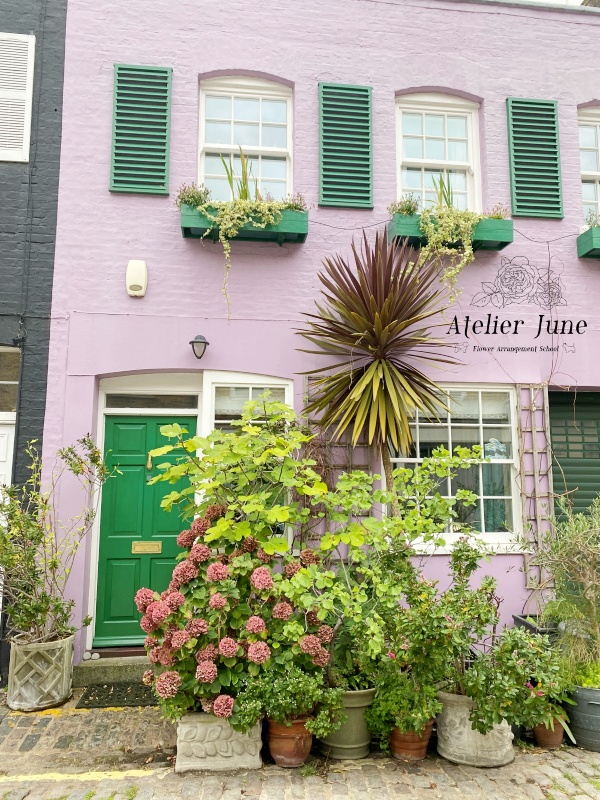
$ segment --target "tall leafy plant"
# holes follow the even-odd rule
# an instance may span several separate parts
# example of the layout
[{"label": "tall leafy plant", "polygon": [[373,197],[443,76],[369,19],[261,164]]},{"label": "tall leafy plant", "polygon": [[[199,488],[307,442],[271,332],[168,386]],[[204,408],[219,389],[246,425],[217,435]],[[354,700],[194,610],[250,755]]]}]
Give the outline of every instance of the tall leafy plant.
[{"label": "tall leafy plant", "polygon": [[[364,233],[361,249],[352,244],[352,263],[340,255],[325,259],[319,278],[323,286],[324,304],[317,303],[317,313],[307,313],[308,326],[298,332],[316,347],[303,352],[334,357],[334,363],[307,372],[313,379],[314,394],[306,406],[307,414],[319,414],[323,427],[334,426],[337,439],[350,427],[353,446],[363,435],[368,444],[377,443],[381,452],[387,486],[394,487],[389,444],[402,453],[408,453],[412,443],[410,424],[416,409],[432,417],[439,415],[441,390],[416,364],[428,366],[455,363],[454,359],[439,352],[447,345],[432,337],[432,323],[425,324],[445,307],[443,291],[439,283],[436,263],[426,262],[418,265],[420,255],[405,244],[388,243],[385,232],[378,232],[372,245]],[[392,502],[392,512],[398,513],[397,503]]]}]

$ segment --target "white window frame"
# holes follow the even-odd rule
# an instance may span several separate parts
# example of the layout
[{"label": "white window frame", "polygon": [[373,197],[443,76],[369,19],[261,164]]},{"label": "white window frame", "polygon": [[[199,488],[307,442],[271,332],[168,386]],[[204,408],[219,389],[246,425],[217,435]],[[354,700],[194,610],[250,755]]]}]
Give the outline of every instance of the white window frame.
[{"label": "white window frame", "polygon": [[[504,459],[491,459],[489,463],[509,464],[511,468],[511,490],[510,497],[512,501],[513,521],[512,531],[483,533],[478,536],[485,547],[494,552],[513,552],[520,551],[519,541],[523,534],[522,508],[519,481],[521,449],[521,443],[518,437],[518,425],[517,416],[518,412],[516,391],[514,386],[495,384],[490,385],[482,384],[445,384],[441,387],[445,392],[458,391],[471,391],[508,394],[511,412],[511,425],[512,457]],[[421,458],[410,457],[392,458],[392,466],[398,463],[411,467],[422,462]],[[421,552],[432,553],[440,553],[449,552],[448,548],[438,548],[422,543],[417,549]],[[452,545],[459,537],[461,533],[447,532],[443,537],[448,545]],[[456,423],[460,425],[467,425],[470,423]],[[452,423],[450,422],[449,431],[451,432]],[[478,497],[483,497],[481,492]]]},{"label": "white window frame", "polygon": [[[402,167],[448,170],[465,170],[467,174],[467,209],[480,213],[482,209],[480,141],[479,132],[479,104],[462,98],[440,93],[414,93],[396,97],[397,191],[398,200],[411,193],[411,189],[402,187]],[[433,161],[425,158],[417,159],[403,157],[402,116],[403,112],[459,114],[467,117],[467,127],[469,154],[469,160],[464,162]]]},{"label": "white window frame", "polygon": [[[16,89],[2,88],[0,81],[0,110],[4,101],[8,103],[21,100],[24,104],[23,113],[23,136],[21,148],[0,148],[0,162],[18,162],[25,163],[29,161],[29,156],[31,133],[32,110],[34,71],[35,45],[36,39],[35,35],[28,35],[0,32],[0,42],[27,42],[26,84],[25,89]],[[3,64],[0,60],[0,71]]]},{"label": "white window frame", "polygon": [[[16,416],[17,412],[0,411],[0,422],[5,423],[12,423],[16,422]],[[11,381],[3,380],[0,374],[0,385],[17,385],[17,408],[18,406],[18,394],[19,378],[15,381]],[[19,348],[7,346],[0,346],[0,352],[20,352],[20,358],[22,361],[22,354]]]},{"label": "white window frame", "polygon": [[[598,164],[599,170],[596,172],[584,172],[580,164],[580,176],[581,183],[593,181],[596,186],[596,213],[600,213],[600,107],[582,109],[578,114],[578,129],[582,126],[594,126],[597,130],[597,138],[598,146],[596,149],[598,156]],[[585,216],[583,212],[583,195],[582,197],[582,213],[585,221]]]},{"label": "white window frame", "polygon": [[235,145],[225,145],[207,144],[205,140],[204,124],[206,117],[205,111],[207,94],[232,97],[233,95],[256,99],[261,98],[283,100],[287,101],[287,143],[285,148],[255,146],[242,148],[245,156],[267,156],[285,158],[287,163],[286,184],[286,195],[293,195],[293,114],[292,89],[286,85],[269,80],[242,76],[229,76],[203,79],[200,83],[198,167],[198,184],[203,185],[205,176],[204,159],[206,154],[228,153],[234,156],[239,154],[239,147]]}]

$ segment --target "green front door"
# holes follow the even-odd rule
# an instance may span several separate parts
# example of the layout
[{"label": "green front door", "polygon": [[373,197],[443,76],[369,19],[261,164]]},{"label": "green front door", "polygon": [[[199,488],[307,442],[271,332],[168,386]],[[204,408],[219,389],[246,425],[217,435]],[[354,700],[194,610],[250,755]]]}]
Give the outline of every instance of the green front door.
[{"label": "green front door", "polygon": [[112,416],[106,418],[105,457],[108,468],[117,468],[119,472],[104,484],[101,506],[97,601],[93,647],[142,644],[144,635],[139,626],[140,616],[134,603],[134,596],[139,587],[148,587],[160,592],[167,588],[179,549],[175,539],[183,526],[176,511],[167,513],[159,507],[162,497],[177,487],[164,483],[148,486],[148,479],[158,473],[156,466],[150,459],[147,452],[168,442],[160,433],[160,427],[177,421],[193,436],[196,430],[196,417],[164,417]]}]

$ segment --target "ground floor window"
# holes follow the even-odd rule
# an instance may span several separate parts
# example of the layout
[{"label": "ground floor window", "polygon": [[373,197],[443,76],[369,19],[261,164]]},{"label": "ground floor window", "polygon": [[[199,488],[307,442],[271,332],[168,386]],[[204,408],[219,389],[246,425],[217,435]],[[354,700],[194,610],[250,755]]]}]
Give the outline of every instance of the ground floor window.
[{"label": "ground floor window", "polygon": [[418,412],[411,426],[414,444],[408,457],[402,457],[397,453],[391,453],[395,465],[408,467],[431,455],[436,448],[443,446],[451,452],[458,446],[481,446],[487,462],[468,470],[464,470],[453,480],[443,480],[439,491],[446,497],[455,496],[457,489],[467,488],[479,497],[475,506],[462,509],[460,520],[486,536],[487,541],[509,542],[518,525],[516,480],[518,469],[518,450],[516,438],[515,396],[513,390],[497,388],[469,388],[452,388],[448,390],[448,412],[440,405],[437,418]]}]

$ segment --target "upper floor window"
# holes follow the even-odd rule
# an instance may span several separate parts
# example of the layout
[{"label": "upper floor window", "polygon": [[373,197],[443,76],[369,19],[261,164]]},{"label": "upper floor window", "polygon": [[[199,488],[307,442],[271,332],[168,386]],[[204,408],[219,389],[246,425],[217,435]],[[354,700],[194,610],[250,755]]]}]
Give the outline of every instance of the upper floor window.
[{"label": "upper floor window", "polygon": [[35,36],[7,33],[0,33],[0,161],[29,162],[35,44]]},{"label": "upper floor window", "polygon": [[200,123],[200,180],[211,192],[214,200],[230,200],[232,196],[223,160],[233,166],[234,176],[240,177],[240,148],[248,159],[253,181],[263,198],[268,196],[276,200],[283,200],[292,190],[292,162],[291,155],[292,115],[291,88],[266,80],[239,77],[205,79],[201,82]]},{"label": "upper floor window", "polygon": [[588,109],[579,115],[579,141],[582,189],[583,215],[586,220],[592,215],[597,215],[600,211],[600,108],[596,109]]},{"label": "upper floor window", "polygon": [[19,349],[15,348],[8,348],[0,347],[0,413],[4,412],[15,413],[18,401],[18,391],[20,367],[20,360],[21,354]]},{"label": "upper floor window", "polygon": [[414,94],[399,97],[397,104],[397,126],[398,174],[399,197],[411,194],[417,199],[422,207],[432,207],[436,200],[436,184],[442,178],[451,186],[455,208],[479,211],[481,205],[480,194],[478,119],[478,104],[443,94]]}]

